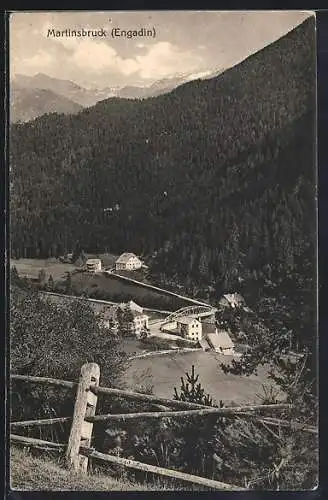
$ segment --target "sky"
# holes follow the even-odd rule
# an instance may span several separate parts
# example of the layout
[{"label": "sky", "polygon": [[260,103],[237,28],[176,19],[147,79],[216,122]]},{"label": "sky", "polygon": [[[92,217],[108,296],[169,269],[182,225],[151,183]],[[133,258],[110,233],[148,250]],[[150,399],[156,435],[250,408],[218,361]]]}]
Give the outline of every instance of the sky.
[{"label": "sky", "polygon": [[[37,73],[44,73],[52,77],[70,80],[86,88],[99,88],[130,85],[147,86],[158,80],[185,75],[195,78],[230,67],[284,35],[313,14],[309,11],[151,11],[127,12],[85,12],[77,11],[51,12],[19,12],[11,14],[9,39],[10,69],[11,79],[17,74],[32,76]],[[103,28],[107,33],[106,37],[85,37],[81,38],[65,37],[47,37],[48,29],[61,30],[82,28],[92,30]],[[155,37],[112,38],[111,31],[114,27],[123,30],[155,29]]]}]

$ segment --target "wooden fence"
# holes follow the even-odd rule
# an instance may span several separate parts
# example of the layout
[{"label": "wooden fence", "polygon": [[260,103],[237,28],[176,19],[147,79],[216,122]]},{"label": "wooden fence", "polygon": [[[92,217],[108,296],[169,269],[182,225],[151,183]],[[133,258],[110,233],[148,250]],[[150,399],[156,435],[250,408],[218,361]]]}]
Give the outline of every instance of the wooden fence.
[{"label": "wooden fence", "polygon": [[[218,490],[246,490],[243,487],[160,467],[147,464],[96,451],[91,445],[93,425],[97,422],[123,421],[142,418],[155,419],[166,417],[182,418],[189,416],[213,414],[220,415],[226,418],[240,418],[255,419],[269,426],[291,427],[292,423],[277,418],[265,417],[262,413],[291,409],[290,404],[251,405],[226,408],[219,408],[209,407],[189,402],[161,398],[154,395],[142,394],[130,391],[99,386],[100,374],[100,367],[94,363],[87,363],[82,366],[79,382],[68,381],[44,377],[17,375],[11,375],[11,379],[34,383],[70,388],[76,390],[76,398],[72,417],[63,417],[15,422],[11,422],[11,429],[17,429],[26,427],[50,425],[61,422],[71,422],[70,433],[68,443],[56,443],[40,439],[32,438],[11,433],[10,437],[11,441],[17,443],[38,448],[57,450],[65,452],[67,467],[77,471],[86,472],[89,458],[93,458],[130,468]],[[99,394],[118,396],[138,401],[148,402],[160,410],[134,413],[96,415],[97,398]],[[298,425],[305,432],[317,433],[317,428]],[[298,428],[296,423],[293,428]]]}]

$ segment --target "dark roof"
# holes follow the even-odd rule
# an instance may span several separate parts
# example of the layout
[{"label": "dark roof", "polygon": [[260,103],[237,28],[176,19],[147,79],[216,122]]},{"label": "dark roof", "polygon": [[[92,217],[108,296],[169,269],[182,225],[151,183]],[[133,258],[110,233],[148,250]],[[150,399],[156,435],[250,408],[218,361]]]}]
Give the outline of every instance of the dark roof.
[{"label": "dark roof", "polygon": [[216,333],[216,325],[213,323],[208,323],[204,322],[203,324],[202,322],[202,330],[203,334],[214,333]]},{"label": "dark roof", "polygon": [[200,321],[196,319],[198,318],[187,317],[177,318],[177,323],[182,324],[187,324],[185,325],[192,324],[195,320],[198,324],[199,322]]}]

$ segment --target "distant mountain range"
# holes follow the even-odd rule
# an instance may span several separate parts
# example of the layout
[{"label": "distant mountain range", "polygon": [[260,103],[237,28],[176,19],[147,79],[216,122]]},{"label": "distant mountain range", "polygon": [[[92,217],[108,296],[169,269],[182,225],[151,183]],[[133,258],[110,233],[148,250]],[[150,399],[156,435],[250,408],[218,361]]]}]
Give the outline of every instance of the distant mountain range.
[{"label": "distant mountain range", "polygon": [[54,112],[68,114],[74,114],[80,111],[83,107],[75,102],[48,89],[37,89],[20,87],[14,84],[11,86],[10,107],[10,122],[26,122],[45,114]]},{"label": "distant mountain range", "polygon": [[178,86],[188,81],[199,78],[212,77],[222,72],[222,70],[192,75],[186,75],[175,77],[162,79],[147,87],[132,86],[116,87],[108,87],[101,89],[87,89],[82,87],[71,81],[54,78],[42,73],[38,73],[32,76],[17,74],[11,83],[10,110],[10,122],[26,122],[44,114],[54,112],[68,114],[74,114],[78,112],[83,108],[92,106],[98,102],[111,97],[117,97],[125,99],[142,99],[157,96],[169,92]]}]

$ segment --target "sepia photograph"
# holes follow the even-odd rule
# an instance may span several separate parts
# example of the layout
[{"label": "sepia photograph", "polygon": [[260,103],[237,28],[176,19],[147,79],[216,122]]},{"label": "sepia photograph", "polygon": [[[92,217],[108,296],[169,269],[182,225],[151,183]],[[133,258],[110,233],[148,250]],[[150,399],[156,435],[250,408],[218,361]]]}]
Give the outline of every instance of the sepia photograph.
[{"label": "sepia photograph", "polygon": [[19,491],[309,491],[319,487],[318,370],[316,17],[313,11],[166,11],[25,11],[9,13],[9,86],[8,90],[10,282],[9,314],[10,488]]}]

